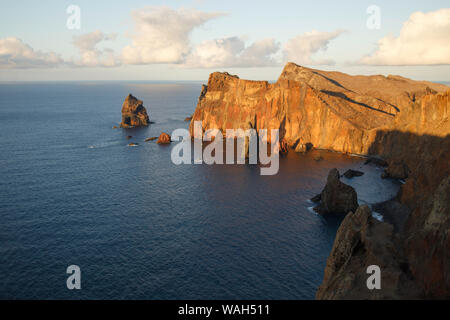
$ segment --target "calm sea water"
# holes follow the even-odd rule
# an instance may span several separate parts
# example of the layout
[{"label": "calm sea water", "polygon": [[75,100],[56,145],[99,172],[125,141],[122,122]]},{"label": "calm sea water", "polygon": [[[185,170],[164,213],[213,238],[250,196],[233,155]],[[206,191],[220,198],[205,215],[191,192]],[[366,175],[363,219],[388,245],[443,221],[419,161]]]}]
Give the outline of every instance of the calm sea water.
[{"label": "calm sea water", "polygon": [[[384,200],[396,193],[397,183],[379,179],[380,169],[361,165],[363,160],[332,153],[323,153],[323,161],[316,161],[313,154],[303,155],[292,153],[280,160],[280,170],[276,176],[261,176],[257,165],[173,165],[170,159],[171,146],[160,146],[153,142],[144,143],[145,138],[189,126],[183,119],[193,113],[200,90],[200,83],[30,83],[0,84],[0,298],[20,298],[192,299],[312,299],[322,280],[325,265],[341,218],[317,216],[308,208],[313,205],[307,200],[322,190],[329,169],[363,168],[366,174],[349,182],[356,187],[361,202],[374,202]],[[143,100],[154,123],[145,129],[111,129],[120,122],[122,101],[129,92]],[[82,273],[82,289],[70,291],[66,287],[66,268],[73,264],[79,265]],[[139,142],[139,147],[127,147],[128,142]]]}]

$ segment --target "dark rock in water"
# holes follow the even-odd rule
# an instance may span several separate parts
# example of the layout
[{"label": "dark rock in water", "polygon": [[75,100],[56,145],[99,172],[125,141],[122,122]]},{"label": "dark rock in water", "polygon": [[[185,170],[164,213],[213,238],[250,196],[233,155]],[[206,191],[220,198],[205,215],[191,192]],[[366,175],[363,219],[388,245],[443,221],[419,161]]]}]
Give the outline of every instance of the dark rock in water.
[{"label": "dark rock in water", "polygon": [[321,194],[319,194],[310,199],[312,202],[317,203],[321,201]]},{"label": "dark rock in water", "polygon": [[331,213],[342,214],[346,214],[351,211],[354,212],[358,207],[357,196],[356,192],[353,187],[343,183],[340,180],[340,176],[339,171],[335,168],[330,171],[327,179],[327,183],[324,189],[321,194],[321,199],[320,203],[314,210],[321,214]]},{"label": "dark rock in water", "polygon": [[368,159],[364,162],[364,165],[371,164],[373,164],[377,166],[385,167],[389,164],[386,161],[380,158],[376,157],[372,157]]},{"label": "dark rock in water", "polygon": [[350,169],[346,171],[343,176],[349,179],[355,177],[361,176],[365,173],[357,170]]},{"label": "dark rock in water", "polygon": [[131,147],[137,146],[140,144],[136,143],[129,143],[128,146]]},{"label": "dark rock in water", "polygon": [[157,144],[169,144],[171,143],[171,139],[170,135],[169,135],[166,133],[162,132],[158,139]]},{"label": "dark rock in water", "polygon": [[145,142],[153,141],[159,138],[157,137],[149,137],[151,138],[147,138],[146,137]]},{"label": "dark rock in water", "polygon": [[118,127],[117,126],[113,126],[112,129],[117,129]]},{"label": "dark rock in water", "polygon": [[145,108],[143,104],[142,100],[138,100],[137,98],[130,94],[126,98],[123,104],[122,109],[122,121],[119,127],[125,128],[129,128],[143,126],[147,126],[150,122],[149,117]]},{"label": "dark rock in water", "polygon": [[410,173],[410,171],[408,167],[404,162],[400,161],[389,161],[388,166],[384,171],[382,175],[380,176],[384,179],[386,178],[401,179],[406,179]]},{"label": "dark rock in water", "polygon": [[127,139],[131,139],[133,136],[130,135],[125,138]]}]

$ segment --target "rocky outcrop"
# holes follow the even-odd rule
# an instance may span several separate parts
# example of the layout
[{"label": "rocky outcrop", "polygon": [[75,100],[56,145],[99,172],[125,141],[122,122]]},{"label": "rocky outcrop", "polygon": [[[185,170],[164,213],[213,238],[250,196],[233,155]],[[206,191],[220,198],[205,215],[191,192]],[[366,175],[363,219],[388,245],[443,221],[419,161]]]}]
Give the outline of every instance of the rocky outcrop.
[{"label": "rocky outcrop", "polygon": [[280,142],[280,150],[279,148],[280,153],[285,154],[289,152],[289,148],[288,144],[286,140],[282,139]]},{"label": "rocky outcrop", "polygon": [[123,104],[122,109],[122,121],[120,125],[123,128],[129,128],[143,126],[147,126],[150,122],[146,109],[143,105],[143,101],[139,100],[135,97],[133,95],[129,94],[126,98]]},{"label": "rocky outcrop", "polygon": [[327,180],[327,184],[321,194],[320,199],[320,204],[313,209],[321,214],[331,213],[342,214],[346,214],[351,211],[355,211],[358,207],[357,196],[356,192],[354,188],[340,181],[340,175],[338,169],[332,169],[329,173]]},{"label": "rocky outcrop", "polygon": [[357,170],[349,169],[342,175],[346,178],[349,179],[355,177],[361,176],[365,173]]},{"label": "rocky outcrop", "polygon": [[376,166],[385,167],[389,166],[388,165],[387,161],[378,157],[369,157],[364,163],[364,165],[372,164]]},{"label": "rocky outcrop", "polygon": [[[307,68],[288,63],[276,83],[244,80],[226,73],[211,73],[207,86],[203,86],[190,126],[192,136],[194,121],[201,121],[203,130],[212,129],[279,129],[280,140],[296,151],[304,152],[308,149],[317,148],[370,156],[368,163],[386,166],[384,177],[406,179],[397,198],[398,205],[392,207],[392,219],[385,222],[379,222],[372,218],[366,207],[346,216],[339,230],[332,253],[328,260],[324,280],[316,296],[323,299],[352,298],[450,298],[450,180],[450,136],[449,105],[450,90],[448,86],[422,81],[415,81],[398,76],[352,76],[337,72],[329,72]],[[368,263],[381,265],[382,271],[382,290],[368,291],[365,282],[367,276],[365,269]],[[409,208],[402,211],[401,220],[395,217],[396,207]],[[401,227],[395,226],[394,221],[402,220]]]},{"label": "rocky outcrop", "polygon": [[157,141],[157,144],[170,144],[171,142],[171,138],[169,134],[162,132],[159,137]]},{"label": "rocky outcrop", "polygon": [[[390,165],[387,169],[391,168],[393,161],[390,157],[395,157],[396,164],[394,168],[408,168],[408,177],[405,176],[406,169],[400,169],[397,178],[407,178],[397,198],[382,204],[374,205],[374,209],[384,215],[384,221],[381,225],[373,218],[369,217],[365,227],[370,233],[370,237],[360,237],[360,227],[355,228],[354,233],[363,249],[352,251],[345,264],[339,263],[340,258],[334,253],[329,256],[323,282],[317,294],[317,299],[337,299],[350,298],[367,299],[371,298],[434,299],[450,299],[450,293],[450,159],[450,134],[443,137],[394,132],[380,133],[380,137],[385,137],[383,149]],[[381,290],[368,290],[365,284],[366,279],[365,268],[373,263],[381,267],[382,283]],[[335,241],[333,252],[340,252],[355,243],[350,237],[344,238],[338,236]],[[346,217],[337,234],[349,229],[351,218]],[[366,247],[370,240],[372,248],[383,248],[388,245],[396,250],[392,252]],[[388,237],[378,229],[392,227],[392,234]],[[397,153],[398,149],[404,149],[402,153]],[[396,172],[392,169],[390,175]]]},{"label": "rocky outcrop", "polygon": [[386,168],[381,176],[383,178],[405,179],[407,178],[410,172],[408,166],[402,161],[397,161],[389,161],[387,168]]},{"label": "rocky outcrop", "polygon": [[[391,224],[380,222],[372,218],[371,211],[368,206],[360,206],[355,213],[351,212],[347,215],[338,230],[334,244],[326,265],[323,282],[315,295],[319,299],[400,299],[406,297],[420,297],[420,291],[412,279],[406,261],[401,261],[398,257],[402,255],[401,248],[397,246],[398,239]],[[369,276],[366,272],[367,267],[373,265],[379,266],[381,270],[381,290],[369,290],[366,283]]]}]

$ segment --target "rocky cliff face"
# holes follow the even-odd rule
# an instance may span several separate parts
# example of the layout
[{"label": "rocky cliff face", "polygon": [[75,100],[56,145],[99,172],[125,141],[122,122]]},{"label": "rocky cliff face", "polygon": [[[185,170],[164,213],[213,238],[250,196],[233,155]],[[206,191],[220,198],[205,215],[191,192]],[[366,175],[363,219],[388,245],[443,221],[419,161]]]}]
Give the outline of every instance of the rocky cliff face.
[{"label": "rocky cliff face", "polygon": [[[426,95],[434,96],[435,92],[443,92],[449,88],[442,85],[425,82],[418,82],[395,76],[350,76],[342,73],[321,71],[302,67],[289,63],[284,69],[277,82],[272,84],[265,81],[256,81],[242,80],[227,73],[212,73],[209,78],[208,85],[203,87],[190,127],[193,133],[193,121],[202,121],[203,130],[214,128],[221,129],[280,129],[280,140],[285,140],[291,147],[300,149],[308,145],[319,148],[351,153],[367,154],[376,137],[376,132],[382,128],[392,129],[398,126],[402,119],[410,119],[408,115],[420,107],[420,98]],[[416,126],[422,128],[425,124],[418,120]],[[448,99],[448,93],[442,99]]]},{"label": "rocky cliff face", "polygon": [[143,101],[139,100],[135,97],[133,95],[129,94],[126,98],[123,104],[122,109],[122,121],[120,125],[123,128],[129,128],[133,127],[146,126],[150,123],[148,115],[146,110],[143,105]]},{"label": "rocky cliff face", "polygon": [[[211,73],[207,86],[203,87],[190,127],[193,135],[193,121],[201,121],[203,130],[212,129],[280,129],[280,138],[291,148],[302,151],[312,147],[351,153],[382,156],[388,163],[384,176],[406,179],[394,206],[390,209],[391,222],[375,222],[362,207],[346,217],[339,230],[333,250],[328,260],[324,280],[317,294],[319,298],[450,298],[450,153],[449,88],[443,85],[411,80],[397,76],[352,76],[337,72],[328,72],[306,68],[290,63],[285,68],[276,83],[244,80],[226,73]],[[382,289],[371,293],[365,285],[367,263],[378,264],[385,272]],[[399,207],[406,208],[399,213]]]}]

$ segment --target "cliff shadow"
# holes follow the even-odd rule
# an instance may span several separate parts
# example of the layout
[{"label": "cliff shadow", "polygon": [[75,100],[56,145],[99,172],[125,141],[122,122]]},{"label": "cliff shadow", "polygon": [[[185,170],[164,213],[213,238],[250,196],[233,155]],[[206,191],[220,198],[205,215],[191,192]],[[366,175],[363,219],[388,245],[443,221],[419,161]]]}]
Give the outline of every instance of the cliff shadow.
[{"label": "cliff shadow", "polygon": [[[383,203],[375,204],[374,209],[386,216],[386,221],[391,223],[394,227],[396,231],[402,231],[406,224],[410,218],[410,213],[433,195],[440,182],[450,175],[450,135],[442,136],[436,136],[427,134],[421,135],[411,132],[405,132],[397,130],[378,130],[373,142],[368,149],[368,154],[372,156],[380,156],[387,160],[388,166],[384,169],[383,178],[388,178],[399,179],[403,183],[396,198]],[[450,201],[448,197],[447,202]]]},{"label": "cliff shadow", "polygon": [[[331,91],[326,90],[322,90],[320,91],[324,93],[347,101],[353,104],[359,105],[361,106],[369,109],[375,111],[394,117],[396,115],[395,114],[385,111],[376,108],[369,105],[365,103],[359,102],[355,100],[350,98],[346,95],[344,93]],[[398,108],[394,106],[394,107],[398,112]],[[382,101],[385,103],[387,102]]]}]

